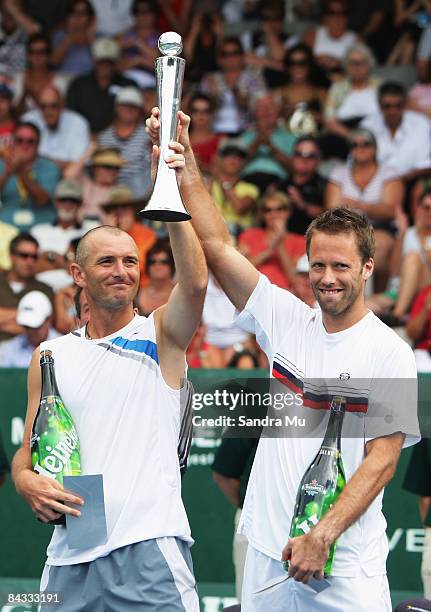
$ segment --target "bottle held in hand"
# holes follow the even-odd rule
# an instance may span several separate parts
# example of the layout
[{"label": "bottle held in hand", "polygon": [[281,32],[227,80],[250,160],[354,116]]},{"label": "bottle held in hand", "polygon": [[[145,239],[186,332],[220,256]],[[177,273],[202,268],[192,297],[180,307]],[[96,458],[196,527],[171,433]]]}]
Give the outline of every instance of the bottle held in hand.
[{"label": "bottle held in hand", "polygon": [[[338,498],[345,486],[346,482],[341,452],[341,434],[345,410],[346,399],[341,396],[335,396],[331,403],[329,420],[323,441],[319,450],[303,477],[298,489],[290,533],[290,537],[300,536],[309,532],[319,521],[322,517],[333,505]],[[336,545],[336,540],[330,547],[329,555],[324,567],[324,576],[331,575]],[[289,562],[285,562],[284,566],[287,572]]]},{"label": "bottle held in hand", "polygon": [[[64,405],[59,393],[55,377],[54,362],[51,351],[45,350],[40,353],[40,362],[42,378],[42,387],[39,408],[33,424],[31,439],[31,455],[33,468],[37,473],[55,479],[63,485],[63,475],[81,475],[81,464],[79,440],[71,415]],[[64,514],[59,518],[50,522],[51,524],[62,525],[66,524]]]}]

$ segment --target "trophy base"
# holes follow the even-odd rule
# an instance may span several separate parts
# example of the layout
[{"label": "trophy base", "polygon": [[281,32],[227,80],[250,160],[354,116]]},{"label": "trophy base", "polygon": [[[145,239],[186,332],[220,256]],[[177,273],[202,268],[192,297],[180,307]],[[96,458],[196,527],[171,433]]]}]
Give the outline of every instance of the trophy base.
[{"label": "trophy base", "polygon": [[157,221],[170,222],[176,222],[187,221],[191,219],[191,215],[186,212],[183,212],[174,210],[170,210],[143,209],[139,213],[143,218]]}]

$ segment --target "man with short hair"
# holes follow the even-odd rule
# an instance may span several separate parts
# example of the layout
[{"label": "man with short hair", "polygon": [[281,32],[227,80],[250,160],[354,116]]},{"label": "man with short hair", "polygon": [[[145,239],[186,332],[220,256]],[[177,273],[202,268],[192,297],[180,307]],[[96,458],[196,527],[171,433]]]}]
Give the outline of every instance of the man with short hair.
[{"label": "man with short hair", "polygon": [[257,186],[240,178],[247,156],[247,149],[239,139],[226,139],[219,148],[217,170],[214,174],[214,179],[211,183],[211,195],[228,225],[231,235],[236,236],[245,229],[253,225],[255,217],[253,213],[259,194],[259,190]]},{"label": "man with short hair", "polygon": [[71,179],[63,179],[58,183],[54,195],[54,205],[57,216],[53,222],[37,224],[29,232],[35,237],[39,244],[40,250],[37,266],[37,278],[57,291],[71,284],[72,280],[68,272],[68,263],[65,258],[70,242],[75,239],[79,238],[95,224],[91,222],[79,223],[79,216],[80,208],[82,201],[82,188],[79,181]]},{"label": "man with short hair", "polygon": [[39,109],[30,111],[23,116],[23,120],[33,123],[39,128],[40,132],[39,154],[55,162],[61,169],[69,162],[78,160],[84,153],[90,145],[90,133],[88,123],[86,119],[74,111],[64,108],[64,103],[61,93],[56,87],[49,85],[41,91],[38,99]]},{"label": "man with short hair", "polygon": [[319,146],[316,140],[311,136],[301,136],[295,144],[291,161],[291,168],[288,179],[280,184],[279,189],[287,192],[293,205],[293,209],[288,224],[289,231],[297,234],[304,235],[309,225],[314,218],[323,211],[325,191],[327,182],[318,172],[318,168],[321,158]]},{"label": "man with short hair", "polygon": [[35,290],[28,293],[20,300],[17,310],[16,323],[22,327],[24,332],[0,344],[0,367],[28,368],[34,350],[44,341],[53,339],[58,337],[59,333],[52,327],[53,323],[53,309],[52,304],[48,297],[42,292]]},{"label": "man with short hair", "polygon": [[125,77],[118,71],[116,66],[120,53],[119,45],[115,40],[108,38],[97,38],[92,45],[92,52],[95,64],[93,72],[76,77],[71,83],[67,92],[67,107],[75,111],[87,119],[92,133],[97,133],[108,127],[114,119],[114,108],[116,95],[120,88],[128,86],[137,86],[134,81]]},{"label": "man with short hair", "polygon": [[367,117],[361,122],[360,126],[371,131],[375,136],[377,143],[377,154],[379,163],[384,164],[396,171],[399,176],[405,180],[411,180],[421,175],[423,171],[431,169],[431,122],[425,115],[406,109],[406,93],[403,86],[396,82],[385,82],[380,87],[378,93],[380,112]]},{"label": "man with short hair", "polygon": [[15,129],[13,143],[6,157],[0,160],[0,192],[2,204],[0,208],[0,220],[16,226],[21,230],[26,230],[37,222],[52,221],[54,217],[54,210],[50,200],[60,176],[58,167],[51,161],[38,155],[38,147],[40,139],[39,129],[34,124],[26,122],[19,122]]},{"label": "man with short hair", "polygon": [[0,273],[0,342],[11,338],[23,332],[23,328],[16,321],[18,302],[29,292],[35,290],[43,292],[53,304],[53,292],[49,286],[35,279],[39,245],[36,239],[29,233],[22,233],[12,239],[9,247],[11,263],[11,269]]},{"label": "man with short hair", "polygon": [[[301,480],[319,450],[323,437],[299,432],[290,435],[284,430],[271,430],[260,439],[247,490],[240,526],[249,541],[241,605],[246,612],[281,612],[287,609],[297,612],[391,611],[386,569],[388,547],[381,507],[383,490],[394,474],[401,448],[420,440],[416,411],[416,370],[413,353],[408,345],[366,308],[364,298],[365,283],[373,271],[374,240],[372,227],[364,216],[349,209],[340,208],[327,211],[315,219],[307,230],[307,252],[310,264],[310,281],[320,309],[312,309],[289,292],[275,286],[232,246],[227,229],[200,176],[188,138],[189,117],[179,112],[181,142],[185,149],[186,168],[182,185],[182,193],[213,274],[239,312],[237,323],[256,336],[270,363],[272,376],[289,389],[299,391],[301,416],[314,423],[315,408],[328,409],[331,397],[343,394],[346,400],[346,420],[359,426],[360,436],[342,438],[342,459],[347,480],[345,488],[329,510],[300,536],[290,538],[290,530]],[[312,578],[320,584],[332,544],[337,544],[328,587],[318,593],[306,584]],[[153,142],[158,142],[160,124],[158,108],[146,122]],[[343,386],[341,381],[353,378],[352,387]],[[287,575],[281,561],[291,560]],[[389,402],[390,420],[382,402]],[[403,406],[403,414],[397,415],[397,405]],[[290,415],[291,406],[282,414]],[[326,487],[326,481],[314,485]]]},{"label": "man with short hair", "polygon": [[[64,610],[152,610],[198,612],[199,606],[191,564],[190,546],[192,542],[181,495],[180,461],[177,452],[181,436],[180,428],[181,414],[180,389],[187,389],[184,382],[186,370],[185,351],[200,321],[207,282],[207,270],[200,244],[189,222],[167,224],[176,265],[177,283],[167,303],[146,317],[135,315],[133,304],[139,285],[139,259],[136,245],[128,234],[117,228],[102,226],[89,231],[80,241],[72,271],[75,283],[85,291],[90,311],[89,321],[81,329],[41,345],[41,349],[52,350],[59,392],[75,423],[80,440],[83,474],[103,474],[107,543],[84,549],[68,548],[66,528],[56,526],[48,551],[48,557],[41,581],[41,591],[61,591]],[[58,481],[32,472],[30,436],[39,401],[41,384],[39,350],[35,350],[29,370],[29,398],[23,445],[13,460],[13,478],[17,489],[43,523],[58,518],[64,513],[79,519],[79,510],[61,502],[83,503],[81,498],[65,490]],[[172,143],[173,154],[166,159],[169,167],[182,169],[184,162],[181,145]]]}]

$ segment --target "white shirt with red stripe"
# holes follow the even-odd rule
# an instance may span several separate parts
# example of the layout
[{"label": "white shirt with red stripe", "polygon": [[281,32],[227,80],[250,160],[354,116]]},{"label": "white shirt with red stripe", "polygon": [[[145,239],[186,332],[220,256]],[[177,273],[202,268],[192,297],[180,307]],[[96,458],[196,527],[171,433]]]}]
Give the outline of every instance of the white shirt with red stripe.
[{"label": "white shirt with red stripe", "polygon": [[[332,396],[341,394],[347,397],[347,408],[343,428],[343,435],[349,419],[356,420],[361,435],[341,438],[341,451],[347,482],[361,464],[365,455],[365,444],[368,440],[402,430],[406,435],[404,447],[416,443],[420,438],[417,420],[416,391],[416,366],[412,349],[370,311],[355,325],[340,332],[328,334],[323,324],[321,310],[310,308],[289,292],[271,284],[263,275],[237,320],[238,325],[257,336],[257,341],[269,359],[274,384],[302,397],[304,414],[316,416],[316,409],[328,409]],[[315,437],[299,433],[294,437],[285,433],[278,437],[261,437],[249,482],[239,529],[254,548],[279,561],[282,551],[288,540],[297,491],[302,478],[321,445],[326,425],[325,419],[322,435]],[[386,522],[382,512],[383,490],[365,512],[338,540],[332,572],[334,576],[355,577],[361,569],[369,576],[385,574],[388,545],[385,532]],[[382,410],[388,410],[388,397],[392,415],[390,419],[370,417],[382,415]]]}]

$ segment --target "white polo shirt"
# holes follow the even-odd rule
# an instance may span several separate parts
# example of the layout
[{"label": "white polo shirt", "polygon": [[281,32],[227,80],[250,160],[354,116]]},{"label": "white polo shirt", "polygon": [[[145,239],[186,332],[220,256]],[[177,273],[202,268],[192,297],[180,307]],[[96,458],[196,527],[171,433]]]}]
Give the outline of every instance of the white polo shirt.
[{"label": "white polo shirt", "polygon": [[28,121],[34,124],[40,129],[41,135],[39,147],[38,151],[40,156],[44,156],[50,159],[62,161],[76,161],[82,156],[89,146],[90,142],[90,134],[89,125],[86,119],[76,112],[68,109],[62,109],[57,127],[54,131],[48,128],[40,110],[33,110],[25,113],[21,120]]},{"label": "white polo shirt", "polygon": [[391,168],[399,175],[403,175],[415,170],[431,167],[431,122],[424,114],[407,110],[403,114],[402,121],[394,136],[390,132],[384,121],[383,115],[379,112],[367,117],[361,122],[360,126],[370,130],[375,136],[377,143],[377,155],[379,163]]}]

